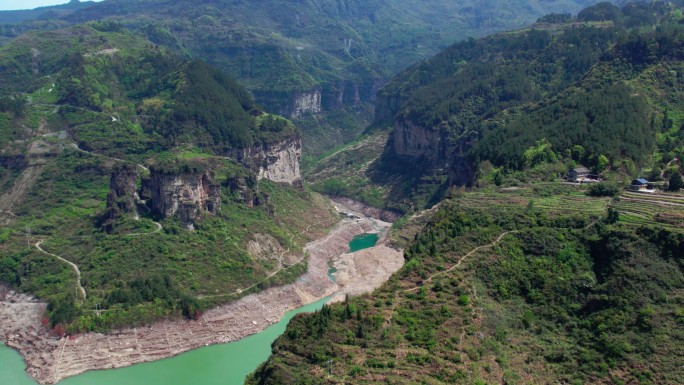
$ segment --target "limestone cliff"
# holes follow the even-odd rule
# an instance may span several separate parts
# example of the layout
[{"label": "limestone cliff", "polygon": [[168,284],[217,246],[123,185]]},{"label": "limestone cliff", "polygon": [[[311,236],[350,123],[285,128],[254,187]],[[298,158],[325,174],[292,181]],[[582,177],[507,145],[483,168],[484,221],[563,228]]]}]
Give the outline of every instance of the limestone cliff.
[{"label": "limestone cliff", "polygon": [[345,81],[333,82],[325,84],[322,89],[321,103],[324,110],[333,110],[342,108],[346,106],[355,106],[361,103],[367,103],[375,101],[375,95],[384,83],[381,79],[371,78],[364,81]]},{"label": "limestone cliff", "polygon": [[287,114],[291,118],[296,118],[308,114],[317,114],[321,112],[321,91],[317,89],[307,92],[294,94],[292,110]]},{"label": "limestone cliff", "polygon": [[289,92],[276,92],[268,90],[254,90],[253,92],[256,100],[266,106],[269,111],[273,111],[279,115],[292,119],[300,117],[309,114],[319,114],[322,110],[321,89],[315,88],[307,91]]},{"label": "limestone cliff", "polygon": [[213,181],[213,173],[209,171],[196,172],[186,171],[177,173],[163,172],[152,167],[150,170],[151,178],[150,184],[152,211],[165,218],[178,214],[181,221],[187,228],[192,229],[194,221],[204,212],[215,214],[221,203],[221,187]]},{"label": "limestone cliff", "polygon": [[109,232],[113,230],[115,221],[124,215],[136,212],[136,203],[135,196],[137,189],[138,174],[134,165],[122,164],[114,169],[111,175],[110,182],[110,190],[107,196],[106,209],[105,213],[102,218],[102,225],[105,230]]},{"label": "limestone cliff", "polygon": [[231,155],[240,162],[252,170],[257,176],[258,180],[267,179],[276,182],[294,184],[301,182],[300,164],[302,147],[301,138],[299,136],[289,138],[283,141],[270,144],[259,143],[253,146],[242,149],[237,149],[233,150]]},{"label": "limestone cliff", "polygon": [[460,133],[450,132],[442,128],[423,127],[407,120],[399,119],[395,122],[392,138],[395,155],[413,158],[426,163],[431,168],[441,170],[449,175],[451,185],[469,185],[475,182],[476,170],[467,153],[475,139],[471,133]]}]

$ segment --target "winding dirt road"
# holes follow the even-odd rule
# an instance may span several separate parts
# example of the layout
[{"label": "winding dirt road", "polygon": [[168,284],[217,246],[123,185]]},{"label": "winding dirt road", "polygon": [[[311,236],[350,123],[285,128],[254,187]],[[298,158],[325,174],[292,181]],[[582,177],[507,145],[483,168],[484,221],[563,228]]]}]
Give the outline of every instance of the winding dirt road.
[{"label": "winding dirt road", "polygon": [[81,283],[81,273],[77,265],[67,260],[62,257],[52,253],[50,253],[41,248],[41,244],[46,240],[43,239],[36,242],[34,246],[41,252],[45,254],[56,258],[61,261],[70,265],[75,273],[77,278],[77,286],[82,296],[82,300],[86,300],[86,292]]}]

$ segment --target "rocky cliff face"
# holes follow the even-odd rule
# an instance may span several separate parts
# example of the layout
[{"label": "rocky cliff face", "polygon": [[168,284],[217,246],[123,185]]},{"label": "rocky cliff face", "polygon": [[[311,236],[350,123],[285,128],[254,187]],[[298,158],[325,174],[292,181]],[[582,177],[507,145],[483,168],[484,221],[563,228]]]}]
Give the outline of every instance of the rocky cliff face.
[{"label": "rocky cliff face", "polygon": [[394,153],[399,156],[415,158],[426,163],[431,167],[448,173],[450,177],[450,183],[454,185],[469,185],[475,182],[476,167],[467,156],[467,152],[474,142],[474,137],[466,134],[456,135],[445,130],[434,128],[427,128],[401,119],[396,121],[393,133]]},{"label": "rocky cliff face", "polygon": [[312,90],[290,93],[253,90],[253,92],[257,101],[266,106],[269,111],[274,111],[283,116],[293,119],[309,114],[317,114],[327,111],[337,110],[346,106],[353,106],[363,103],[371,103],[375,101],[377,91],[386,83],[381,79],[373,78],[361,81],[341,81],[325,83],[318,88]]},{"label": "rocky cliff face", "polygon": [[348,81],[334,82],[324,85],[322,89],[321,101],[323,110],[333,110],[342,108],[345,106],[354,106],[360,103],[371,102],[375,101],[375,95],[384,83],[381,79],[369,79],[362,82]]},{"label": "rocky cliff face", "polygon": [[449,150],[448,148],[446,135],[440,129],[425,128],[408,121],[396,121],[394,128],[394,148],[397,155],[428,159],[432,162],[446,161],[446,154]]},{"label": "rocky cliff face", "polygon": [[291,92],[278,92],[259,90],[252,90],[257,101],[265,106],[268,110],[291,119],[297,118],[309,114],[319,114],[322,110],[321,91],[319,88],[307,91]]},{"label": "rocky cliff face", "polygon": [[300,137],[293,137],[286,140],[272,144],[259,144],[242,149],[233,150],[232,156],[240,162],[252,170],[257,176],[258,180],[265,179],[282,183],[295,184],[301,182],[300,163],[302,146]]},{"label": "rocky cliff face", "polygon": [[375,101],[375,121],[380,122],[394,119],[399,110],[401,103],[401,99],[399,95],[391,94],[386,94],[381,91],[377,95]]},{"label": "rocky cliff face", "polygon": [[296,118],[306,114],[317,114],[321,112],[321,91],[317,89],[309,92],[308,92],[294,94],[292,111],[288,114],[290,118]]},{"label": "rocky cliff face", "polygon": [[116,220],[124,215],[136,212],[136,203],[135,196],[137,189],[138,174],[134,165],[123,164],[115,168],[111,174],[110,183],[110,190],[107,196],[106,210],[103,216],[103,228],[108,232],[112,231]]},{"label": "rocky cliff face", "polygon": [[151,168],[151,181],[150,185],[152,210],[163,218],[178,215],[182,223],[189,229],[193,229],[193,223],[203,211],[214,214],[221,204],[221,186],[213,182],[212,172],[208,171],[197,173],[186,172],[178,174],[164,173]]}]

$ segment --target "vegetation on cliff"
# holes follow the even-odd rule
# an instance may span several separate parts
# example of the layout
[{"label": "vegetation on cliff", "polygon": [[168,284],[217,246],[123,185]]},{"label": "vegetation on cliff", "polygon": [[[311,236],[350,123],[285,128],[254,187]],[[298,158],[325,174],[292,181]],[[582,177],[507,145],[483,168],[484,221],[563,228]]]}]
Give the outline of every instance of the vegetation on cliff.
[{"label": "vegetation on cliff", "polygon": [[163,0],[134,1],[124,0],[55,7],[24,12],[0,12],[0,23],[14,23],[0,25],[0,45],[30,30],[52,30],[92,21],[114,21],[146,37],[156,45],[207,61],[230,74],[254,94],[257,101],[269,111],[288,117],[300,116],[305,121],[300,125],[306,133],[303,144],[306,152],[316,156],[354,139],[372,117],[371,106],[378,88],[388,79],[411,64],[429,57],[456,40],[522,26],[549,12],[576,12],[593,0],[515,1],[491,0],[486,3],[471,0],[418,2],[409,0],[363,1],[359,0],[261,1],[257,3],[246,1],[187,0],[170,2]]},{"label": "vegetation on cliff", "polygon": [[[284,253],[297,254],[304,244],[337,220],[324,201],[303,190],[264,181],[258,183],[252,170],[232,159],[246,147],[298,139],[300,133],[289,120],[263,112],[246,90],[221,71],[199,60],[186,60],[130,32],[116,22],[97,22],[58,30],[27,33],[0,49],[0,78],[4,86],[0,91],[0,222],[0,280],[49,302],[49,324],[70,332],[102,330],[149,322],[171,316],[193,317],[207,307],[226,302],[274,284],[290,282],[305,270],[305,261],[289,266]],[[211,170],[213,194],[220,190],[221,206],[212,214],[204,212],[193,218],[194,231],[187,231],[178,217],[159,219],[151,210],[149,187],[144,184],[150,177],[145,164],[173,177]],[[126,200],[115,215],[108,215],[107,232],[100,230],[110,185],[110,173],[120,164],[127,164],[135,180],[127,181],[126,196],[111,198]],[[265,258],[250,255],[246,248],[256,234],[267,234],[283,247],[283,254]],[[75,272],[55,254],[78,265],[86,298],[77,290]],[[306,231],[312,218],[321,222],[314,230]]]},{"label": "vegetation on cliff", "polygon": [[[577,17],[559,14],[542,18],[531,28],[458,43],[428,61],[408,69],[379,93],[376,123],[361,140],[329,155],[313,174],[316,189],[365,199],[411,212],[447,198],[434,209],[400,220],[394,237],[405,247],[406,266],[375,293],[324,308],[315,314],[295,318],[273,346],[273,356],[247,379],[249,384],[322,383],[544,384],[549,383],[681,383],[684,377],[680,363],[683,343],[684,233],[681,220],[684,197],[671,193],[653,196],[620,190],[626,181],[645,174],[652,180],[681,179],[682,129],[682,2],[630,3],[621,9],[605,2],[580,12]],[[559,176],[582,164],[609,180],[588,188],[559,184]],[[453,165],[465,162],[478,172],[472,180],[461,183],[478,189],[456,188]],[[447,156],[419,152],[421,146],[433,151],[433,142],[411,146],[410,136],[440,140]],[[402,240],[404,228],[416,229],[427,216],[431,220],[412,240]],[[392,129],[404,135],[404,156],[397,156]],[[383,155],[372,151],[372,144],[389,136]],[[422,130],[440,135],[421,135]]]}]

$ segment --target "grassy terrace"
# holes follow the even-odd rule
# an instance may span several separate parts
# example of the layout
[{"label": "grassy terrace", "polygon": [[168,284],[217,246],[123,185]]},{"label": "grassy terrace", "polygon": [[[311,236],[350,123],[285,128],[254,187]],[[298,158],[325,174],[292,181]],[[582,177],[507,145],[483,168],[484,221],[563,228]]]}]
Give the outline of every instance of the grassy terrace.
[{"label": "grassy terrace", "polygon": [[620,197],[609,205],[620,213],[619,223],[629,226],[640,226],[657,225],[671,230],[680,231],[684,231],[684,195],[666,193],[648,194],[626,191]]}]

